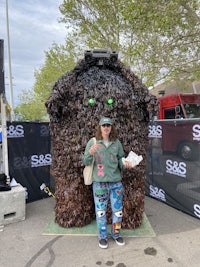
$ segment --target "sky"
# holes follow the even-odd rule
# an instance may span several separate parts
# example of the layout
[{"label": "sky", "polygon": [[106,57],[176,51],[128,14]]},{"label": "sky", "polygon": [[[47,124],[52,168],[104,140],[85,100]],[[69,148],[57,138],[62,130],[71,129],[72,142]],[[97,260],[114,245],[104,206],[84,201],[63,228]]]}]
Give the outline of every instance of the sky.
[{"label": "sky", "polygon": [[[35,80],[34,77],[34,71],[40,69],[45,61],[45,51],[49,50],[54,42],[58,44],[64,44],[67,32],[66,34],[65,24],[57,22],[61,16],[59,9],[59,5],[64,1],[60,0],[7,0],[8,4],[8,16],[9,26],[10,48],[11,66],[13,89],[13,106],[15,107],[20,103],[19,96],[23,90],[28,90],[32,89]],[[6,0],[0,0],[0,39],[4,39],[4,64],[5,78],[6,98],[9,104],[11,104],[10,97],[11,97],[9,83],[8,60],[7,28],[6,19]]]}]

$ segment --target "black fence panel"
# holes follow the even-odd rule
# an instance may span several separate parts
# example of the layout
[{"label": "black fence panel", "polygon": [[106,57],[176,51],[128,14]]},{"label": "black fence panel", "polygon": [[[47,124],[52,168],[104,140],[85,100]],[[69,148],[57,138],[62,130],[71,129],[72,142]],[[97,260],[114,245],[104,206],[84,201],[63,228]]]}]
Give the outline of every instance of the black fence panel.
[{"label": "black fence panel", "polygon": [[163,202],[175,208],[191,215],[199,219],[200,219],[200,160],[199,156],[200,146],[200,119],[196,119],[194,120],[182,120],[156,121],[149,126],[149,140],[148,161],[146,175],[146,194]]},{"label": "black fence panel", "polygon": [[[149,125],[149,145],[147,161],[145,186],[146,195],[150,196],[190,215],[200,219],[200,132],[200,119],[194,120],[170,120],[156,121]],[[44,184],[54,192],[54,180],[50,173],[51,159],[51,144],[49,132],[49,123],[25,122],[8,123],[7,129],[8,141],[8,148],[9,168],[10,176],[23,186],[27,188],[27,202],[35,201],[49,196],[44,190],[41,190],[41,185]]]},{"label": "black fence panel", "polygon": [[27,202],[34,201],[49,196],[39,187],[44,183],[49,189],[51,185],[50,168],[51,163],[50,144],[50,139],[49,132],[48,123],[26,122],[13,122],[7,124],[8,151],[9,165],[9,169],[10,177],[15,179],[15,180],[27,189]]}]

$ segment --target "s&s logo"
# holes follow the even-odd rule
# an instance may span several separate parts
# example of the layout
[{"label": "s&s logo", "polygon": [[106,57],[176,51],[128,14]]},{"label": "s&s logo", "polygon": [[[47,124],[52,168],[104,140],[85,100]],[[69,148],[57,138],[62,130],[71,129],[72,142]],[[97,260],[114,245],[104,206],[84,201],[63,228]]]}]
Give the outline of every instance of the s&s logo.
[{"label": "s&s logo", "polygon": [[21,157],[15,157],[13,163],[14,170],[15,169],[21,169],[30,168],[31,164],[30,156],[28,157],[25,156]]},{"label": "s&s logo", "polygon": [[15,125],[10,125],[7,129],[7,137],[10,138],[15,138],[24,137],[24,130],[23,125],[19,125],[13,126]]},{"label": "s&s logo", "polygon": [[196,204],[194,204],[194,213],[199,219],[200,217],[200,205]]},{"label": "s&s logo", "polygon": [[41,125],[40,128],[40,136],[44,137],[49,136],[49,127],[46,125]]},{"label": "s&s logo", "polygon": [[169,159],[167,160],[166,161],[166,171],[167,173],[183,177],[186,177],[186,164],[185,162],[181,162],[173,161]]},{"label": "s&s logo", "polygon": [[157,187],[152,186],[154,185],[150,185],[149,190],[150,188],[150,196],[154,197],[163,201],[166,202],[165,190],[164,192],[164,190],[160,188],[160,189]]},{"label": "s&s logo", "polygon": [[38,167],[51,165],[52,161],[51,154],[44,154],[46,155],[40,154],[42,155],[32,155],[31,158],[31,167]]},{"label": "s&s logo", "polygon": [[152,137],[151,138],[153,137],[162,138],[162,126],[160,125],[149,125],[149,132],[148,137]]},{"label": "s&s logo", "polygon": [[200,124],[197,124],[193,125],[193,129],[192,127],[193,133],[193,140],[195,140],[200,141]]}]

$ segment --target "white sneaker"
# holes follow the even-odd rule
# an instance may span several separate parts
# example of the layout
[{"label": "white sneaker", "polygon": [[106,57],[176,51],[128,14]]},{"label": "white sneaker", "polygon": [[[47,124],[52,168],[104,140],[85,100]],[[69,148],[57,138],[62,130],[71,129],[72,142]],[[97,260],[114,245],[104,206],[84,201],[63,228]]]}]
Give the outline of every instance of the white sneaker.
[{"label": "white sneaker", "polygon": [[117,237],[119,238],[115,239],[116,244],[120,245],[121,246],[125,245],[125,242],[122,237]]},{"label": "white sneaker", "polygon": [[99,247],[104,249],[108,248],[108,241],[105,239],[100,239],[99,242]]}]

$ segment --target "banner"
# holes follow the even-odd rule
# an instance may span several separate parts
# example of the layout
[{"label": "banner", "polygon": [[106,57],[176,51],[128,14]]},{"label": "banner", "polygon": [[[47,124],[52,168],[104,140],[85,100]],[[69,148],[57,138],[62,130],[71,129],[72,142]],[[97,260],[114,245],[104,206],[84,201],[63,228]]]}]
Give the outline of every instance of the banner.
[{"label": "banner", "polygon": [[27,202],[34,201],[49,196],[44,191],[39,188],[44,182],[47,187],[51,187],[50,167],[51,163],[50,144],[50,139],[49,132],[48,123],[26,122],[14,122],[12,123],[7,123],[8,152],[9,164],[9,171],[11,179],[13,178],[24,187],[26,188],[26,194]]},{"label": "banner", "polygon": [[163,202],[177,209],[187,213],[199,219],[200,219],[200,160],[199,156],[200,152],[200,119],[196,120],[162,120],[156,121],[149,126],[149,139],[148,160],[146,176],[146,194]]},{"label": "banner", "polygon": [[[200,119],[183,120],[158,120],[149,125],[149,145],[147,159],[146,177],[145,184],[146,195],[150,196],[188,214],[200,219],[200,126]],[[51,161],[49,127],[48,123],[26,122],[14,122],[7,124],[8,152],[10,177],[15,179],[20,184],[27,189],[27,202],[35,201],[44,198],[48,197],[48,194],[40,187],[44,188],[44,185],[54,191],[54,180],[50,173]]]}]

